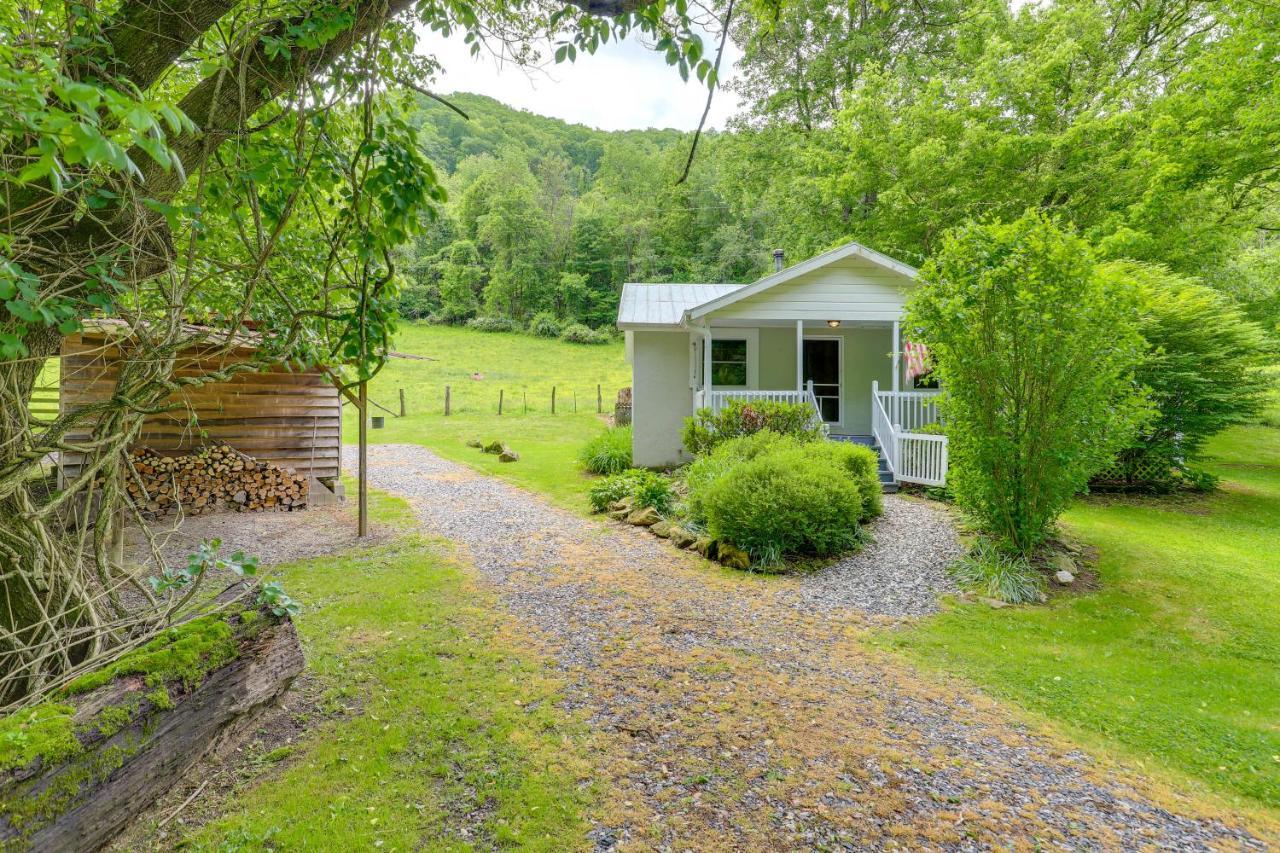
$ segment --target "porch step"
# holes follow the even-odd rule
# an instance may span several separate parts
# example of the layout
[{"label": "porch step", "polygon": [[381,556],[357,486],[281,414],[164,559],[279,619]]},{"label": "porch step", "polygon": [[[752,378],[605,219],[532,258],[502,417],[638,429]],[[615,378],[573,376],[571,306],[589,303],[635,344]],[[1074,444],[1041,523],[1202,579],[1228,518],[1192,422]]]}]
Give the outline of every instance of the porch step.
[{"label": "porch step", "polygon": [[868,447],[876,451],[879,458],[878,471],[883,493],[895,494],[899,488],[892,476],[885,458],[873,436],[853,435],[831,435],[832,440],[858,444]]}]

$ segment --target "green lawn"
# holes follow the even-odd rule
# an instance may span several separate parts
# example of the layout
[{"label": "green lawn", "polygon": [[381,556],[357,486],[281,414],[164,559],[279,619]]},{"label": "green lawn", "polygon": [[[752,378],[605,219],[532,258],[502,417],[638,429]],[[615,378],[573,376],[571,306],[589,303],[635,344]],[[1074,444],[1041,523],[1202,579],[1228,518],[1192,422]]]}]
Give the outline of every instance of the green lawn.
[{"label": "green lawn", "polygon": [[[411,534],[391,544],[283,567],[278,572],[292,595],[307,603],[298,625],[311,673],[329,689],[325,703],[359,709],[359,713],[321,724],[297,744],[268,754],[283,766],[234,798],[227,812],[188,841],[196,849],[331,849],[339,838],[344,849],[461,849],[510,847],[559,851],[582,846],[586,826],[581,815],[591,796],[577,755],[582,731],[557,716],[553,701],[557,687],[539,661],[503,641],[493,606],[433,544]],[[374,493],[371,502],[374,518],[406,529],[412,526],[405,504]],[[471,825],[471,835],[463,838],[457,831]]]},{"label": "green lawn", "polygon": [[[371,406],[371,414],[386,416],[385,429],[370,431],[370,443],[421,443],[443,456],[545,494],[560,505],[585,512],[587,479],[575,461],[578,450],[592,435],[605,428],[604,420],[596,413],[597,385],[601,387],[604,412],[610,412],[618,389],[630,385],[630,367],[625,363],[621,341],[601,346],[574,345],[515,333],[483,333],[460,328],[407,324],[396,334],[395,348],[402,352],[430,356],[436,361],[393,359],[370,385],[370,399],[398,412],[398,389],[405,389],[407,416],[397,419]],[[521,454],[520,462],[505,464],[464,444],[471,439],[502,439]],[[355,443],[357,424],[353,407],[345,407],[344,442]],[[444,416],[444,387],[451,387],[451,416]],[[503,416],[497,414],[499,391],[505,391]],[[556,415],[550,412],[552,386],[557,394]]]},{"label": "green lawn", "polygon": [[1220,492],[1204,497],[1168,499],[1088,499],[1079,501],[1064,518],[1069,532],[1100,550],[1099,592],[1057,600],[1049,606],[993,610],[982,605],[955,605],[938,617],[889,636],[891,642],[928,666],[963,674],[995,694],[1043,714],[1104,749],[1116,748],[1153,766],[1185,774],[1243,804],[1280,808],[1280,561],[1280,429],[1254,426],[1232,429],[1212,442],[1210,467],[1224,479]]},{"label": "green lawn", "polygon": [[[954,604],[938,617],[882,637],[926,666],[967,676],[992,693],[1055,721],[1095,748],[1124,752],[1152,768],[1188,777],[1247,806],[1280,807],[1280,658],[1280,530],[1280,429],[1255,426],[1233,429],[1211,444],[1211,467],[1224,478],[1223,489],[1210,496],[1162,499],[1088,499],[1077,502],[1064,520],[1071,533],[1100,550],[1100,591],[1056,599],[1050,606],[996,610],[983,606]],[[396,389],[405,387],[410,414],[371,434],[374,441],[414,442],[550,497],[565,506],[584,512],[587,480],[574,460],[581,443],[604,426],[595,413],[595,383],[603,384],[606,409],[630,376],[619,344],[593,349],[514,335],[415,325],[401,331],[396,348],[440,359],[433,362],[394,360],[371,386],[373,399],[395,408]],[[522,454],[521,462],[505,465],[464,445],[468,438],[503,438]],[[550,386],[556,384],[562,404],[577,390],[580,413],[549,414]],[[443,417],[443,387],[452,385],[454,415]],[[507,414],[497,417],[497,391],[507,389]],[[345,438],[354,441],[355,425],[349,410]]]}]

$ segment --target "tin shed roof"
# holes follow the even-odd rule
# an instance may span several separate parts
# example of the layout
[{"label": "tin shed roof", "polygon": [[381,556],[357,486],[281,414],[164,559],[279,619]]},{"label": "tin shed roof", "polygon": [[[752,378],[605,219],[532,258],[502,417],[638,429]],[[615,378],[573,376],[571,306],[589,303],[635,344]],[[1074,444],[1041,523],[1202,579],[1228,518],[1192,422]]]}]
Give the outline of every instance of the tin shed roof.
[{"label": "tin shed roof", "polygon": [[666,284],[628,283],[623,286],[619,307],[617,324],[621,328],[635,328],[679,326],[685,311],[738,290],[745,286],[736,284]]}]

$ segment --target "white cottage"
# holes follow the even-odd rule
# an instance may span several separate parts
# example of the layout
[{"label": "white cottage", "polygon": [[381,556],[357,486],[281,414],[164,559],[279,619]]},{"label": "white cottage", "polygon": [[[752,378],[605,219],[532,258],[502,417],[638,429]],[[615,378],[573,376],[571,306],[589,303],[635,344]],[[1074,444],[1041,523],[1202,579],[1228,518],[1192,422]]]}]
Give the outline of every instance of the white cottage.
[{"label": "white cottage", "polygon": [[912,388],[903,367],[900,321],[906,296],[915,284],[916,269],[857,243],[850,243],[785,269],[780,252],[775,254],[776,272],[751,284],[625,284],[617,324],[625,332],[628,358],[633,370],[633,460],[637,466],[666,467],[690,460],[680,438],[685,419],[702,406],[717,410],[732,398],[776,400],[811,404],[833,438],[877,446],[892,480],[941,485],[946,481],[946,437],[917,432],[937,420],[934,390]]}]

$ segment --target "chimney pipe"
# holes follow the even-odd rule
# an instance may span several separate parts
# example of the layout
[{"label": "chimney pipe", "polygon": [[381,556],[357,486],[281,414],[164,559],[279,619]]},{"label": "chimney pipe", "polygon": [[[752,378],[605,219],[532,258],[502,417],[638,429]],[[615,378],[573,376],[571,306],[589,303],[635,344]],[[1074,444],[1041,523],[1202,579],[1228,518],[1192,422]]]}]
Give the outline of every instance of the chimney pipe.
[{"label": "chimney pipe", "polygon": [[780,249],[773,250],[774,267],[776,273],[782,270],[784,265],[784,250]]}]

